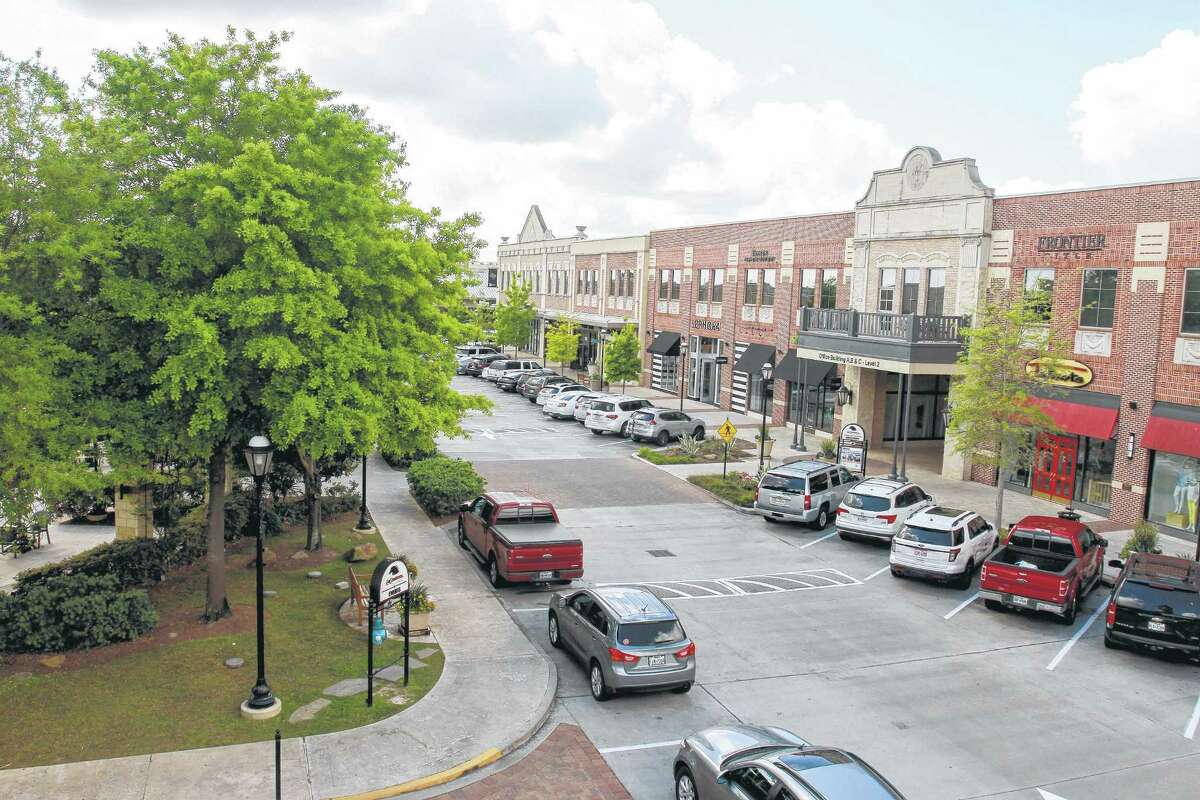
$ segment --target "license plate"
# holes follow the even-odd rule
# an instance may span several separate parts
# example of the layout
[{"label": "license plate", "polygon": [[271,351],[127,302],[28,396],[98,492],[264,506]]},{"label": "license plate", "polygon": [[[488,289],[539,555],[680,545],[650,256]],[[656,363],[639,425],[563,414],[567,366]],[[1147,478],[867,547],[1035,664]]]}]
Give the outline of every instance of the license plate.
[{"label": "license plate", "polygon": [[1011,601],[1014,605],[1027,606],[1029,605],[1029,599],[1024,597],[1016,596],[1011,597]]},{"label": "license plate", "polygon": [[666,666],[666,655],[653,655],[648,657],[648,666]]},{"label": "license plate", "polygon": [[928,552],[925,550],[921,550],[919,549],[914,551],[915,555],[921,558],[925,558],[928,556]]},{"label": "license plate", "polygon": [[538,573],[538,580],[543,581],[552,580],[554,576],[554,571],[543,571]]},{"label": "license plate", "polygon": [[773,496],[769,499],[771,503],[777,505],[787,505],[788,499],[784,497],[778,496]]},{"label": "license plate", "polygon": [[1166,633],[1166,625],[1164,622],[1152,621],[1147,622],[1147,629],[1153,632],[1162,633]]}]

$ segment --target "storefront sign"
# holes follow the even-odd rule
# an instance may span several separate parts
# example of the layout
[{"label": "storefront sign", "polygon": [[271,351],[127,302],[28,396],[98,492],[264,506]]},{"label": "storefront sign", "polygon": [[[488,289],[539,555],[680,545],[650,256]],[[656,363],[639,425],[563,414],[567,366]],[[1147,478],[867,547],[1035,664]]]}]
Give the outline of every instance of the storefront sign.
[{"label": "storefront sign", "polygon": [[745,263],[773,263],[777,260],[775,256],[771,254],[768,250],[751,250],[749,255],[744,259]]},{"label": "storefront sign", "polygon": [[693,319],[690,323],[691,329],[696,329],[712,331],[720,331],[720,322],[711,320]]},{"label": "storefront sign", "polygon": [[819,360],[827,361],[848,366],[853,366],[874,369],[881,369],[881,360],[833,352],[821,351],[816,353],[814,357]]},{"label": "storefront sign", "polygon": [[712,360],[714,363],[719,365],[728,364],[729,360],[728,356],[718,356]]},{"label": "storefront sign", "polygon": [[843,426],[840,432],[837,449],[837,463],[852,472],[865,476],[865,472],[867,445],[865,430],[858,424],[852,423]]},{"label": "storefront sign", "polygon": [[409,590],[409,574],[406,564],[399,559],[386,559],[378,564],[373,574],[370,586],[371,599],[377,607],[384,607]]},{"label": "storefront sign", "polygon": [[1038,238],[1038,252],[1066,252],[1095,251],[1105,249],[1105,234],[1094,234],[1084,235],[1045,236]]},{"label": "storefront sign", "polygon": [[1041,379],[1053,385],[1074,388],[1086,386],[1092,382],[1093,378],[1092,370],[1086,365],[1077,361],[1067,359],[1037,358],[1026,363],[1026,371],[1029,376]]}]

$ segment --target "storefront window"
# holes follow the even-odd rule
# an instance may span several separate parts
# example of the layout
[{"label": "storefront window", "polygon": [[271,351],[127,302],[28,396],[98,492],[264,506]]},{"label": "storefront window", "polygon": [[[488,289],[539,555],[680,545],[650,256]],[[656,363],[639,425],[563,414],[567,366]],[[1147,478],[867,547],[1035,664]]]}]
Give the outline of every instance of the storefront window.
[{"label": "storefront window", "polygon": [[1115,440],[1105,440],[1088,437],[1080,437],[1080,448],[1077,467],[1075,499],[1088,504],[1108,509],[1110,507],[1115,446]]},{"label": "storefront window", "polygon": [[748,405],[748,411],[761,414],[765,407],[769,416],[771,412],[770,406],[772,402],[774,381],[764,381],[761,374],[750,373],[750,377]]},{"label": "storefront window", "polygon": [[806,269],[801,271],[801,283],[799,303],[799,307],[814,307],[816,298],[817,270],[813,269]]},{"label": "storefront window", "polygon": [[1081,303],[1080,327],[1105,328],[1112,328],[1115,307],[1118,271],[1114,269],[1085,269],[1084,273]]},{"label": "storefront window", "polygon": [[825,269],[823,273],[822,283],[820,297],[820,308],[836,308],[837,304],[837,292],[839,271],[832,269]]},{"label": "storefront window", "polygon": [[[835,374],[830,374],[822,384],[809,386],[805,412],[806,417],[805,428],[832,433],[835,408],[835,386],[839,380]],[[788,382],[789,401],[788,421],[794,424],[799,420],[801,401],[800,385]]]},{"label": "storefront window", "polygon": [[1155,452],[1150,484],[1148,517],[1151,521],[1184,531],[1194,531],[1200,502],[1200,459],[1163,452]]},{"label": "storefront window", "polygon": [[[948,396],[950,376],[917,375],[912,377],[911,399],[912,405],[908,421],[908,440],[945,439],[945,429],[942,412],[946,406]],[[885,407],[885,426],[882,437],[886,441],[892,441],[895,437],[897,421],[896,417],[897,409],[903,411],[901,403],[907,390],[901,391],[900,374],[890,373],[888,377],[887,403]],[[905,438],[901,430],[901,439]]]},{"label": "storefront window", "polygon": [[945,275],[946,270],[942,268],[929,269],[925,314],[931,316],[940,316],[944,314]]}]

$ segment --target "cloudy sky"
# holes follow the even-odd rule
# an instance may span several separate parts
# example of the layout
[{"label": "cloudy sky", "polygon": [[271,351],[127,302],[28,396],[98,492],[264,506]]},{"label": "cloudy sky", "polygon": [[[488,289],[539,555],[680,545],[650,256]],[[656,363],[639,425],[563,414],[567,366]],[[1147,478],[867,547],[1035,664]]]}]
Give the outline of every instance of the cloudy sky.
[{"label": "cloudy sky", "polygon": [[536,202],[558,236],[586,224],[591,237],[628,234],[680,224],[848,209],[865,189],[871,170],[893,166],[915,144],[932,145],[946,157],[976,157],[982,178],[1001,194],[1200,175],[1200,4],[1194,2],[940,2],[805,3],[792,0],[277,0],[41,0],[35,3],[4,0],[0,52],[18,59],[36,50],[74,84],[88,73],[95,49],[159,43],[168,29],[190,37],[221,37],[224,25],[294,32],[286,59],[361,105],[407,140],[413,197],[420,205],[481,212],[488,256],[501,235],[517,235],[529,205]]}]

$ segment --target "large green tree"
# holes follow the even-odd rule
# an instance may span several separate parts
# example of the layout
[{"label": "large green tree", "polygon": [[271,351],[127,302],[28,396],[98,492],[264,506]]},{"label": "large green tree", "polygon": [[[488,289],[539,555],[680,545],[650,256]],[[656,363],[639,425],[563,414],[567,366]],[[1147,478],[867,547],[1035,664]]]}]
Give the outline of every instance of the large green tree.
[{"label": "large green tree", "polygon": [[560,365],[560,375],[564,372],[566,363],[575,359],[579,349],[580,335],[578,331],[578,322],[570,317],[565,317],[556,321],[546,333],[546,355],[547,361],[558,361]]},{"label": "large green tree", "polygon": [[504,292],[504,301],[497,306],[495,316],[496,342],[499,346],[512,346],[514,350],[527,344],[530,337],[530,325],[536,317],[536,311],[530,301],[531,290],[528,284],[523,281],[515,280]]},{"label": "large green tree", "polygon": [[604,355],[604,376],[609,384],[620,382],[624,393],[626,383],[640,379],[642,364],[641,345],[635,326],[626,325],[606,343]]}]

